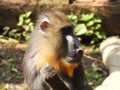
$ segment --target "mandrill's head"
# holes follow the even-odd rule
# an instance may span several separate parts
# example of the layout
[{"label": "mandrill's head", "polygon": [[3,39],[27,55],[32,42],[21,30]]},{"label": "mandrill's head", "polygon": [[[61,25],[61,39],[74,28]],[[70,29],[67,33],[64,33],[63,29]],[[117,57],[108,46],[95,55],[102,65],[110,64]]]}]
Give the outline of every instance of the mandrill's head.
[{"label": "mandrill's head", "polygon": [[[29,45],[32,45],[31,48],[35,48],[34,51],[39,52],[40,56],[45,56],[41,58],[43,59],[44,57],[45,61],[40,61],[45,64],[46,60],[50,63],[50,65],[54,67],[58,70],[61,70],[61,67],[64,70],[66,70],[71,67],[73,72],[74,68],[78,66],[83,55],[83,51],[80,46],[80,42],[78,41],[77,37],[74,36],[73,32],[74,26],[67,17],[66,15],[61,12],[56,11],[52,11],[40,15],[30,41],[31,44]],[[36,43],[32,43],[35,41],[36,41]],[[57,63],[52,63],[55,62]]]}]

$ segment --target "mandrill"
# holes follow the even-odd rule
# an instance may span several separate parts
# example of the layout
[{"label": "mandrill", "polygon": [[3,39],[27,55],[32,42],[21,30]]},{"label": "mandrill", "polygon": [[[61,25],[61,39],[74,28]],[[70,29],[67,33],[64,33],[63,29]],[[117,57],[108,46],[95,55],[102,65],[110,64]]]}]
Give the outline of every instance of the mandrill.
[{"label": "mandrill", "polygon": [[25,90],[51,90],[51,88],[43,79],[40,72],[41,68],[48,64],[53,68],[54,68],[57,73],[59,77],[62,81],[69,89],[70,90],[92,90],[90,86],[89,86],[85,77],[83,69],[81,63],[81,59],[83,55],[83,51],[80,46],[80,42],[78,41],[77,37],[74,36],[73,32],[74,26],[67,17],[64,13],[57,11],[50,11],[43,14],[39,15],[35,28],[31,36],[30,40],[28,44],[28,48],[27,49],[22,63],[25,80],[24,79],[26,88]]}]

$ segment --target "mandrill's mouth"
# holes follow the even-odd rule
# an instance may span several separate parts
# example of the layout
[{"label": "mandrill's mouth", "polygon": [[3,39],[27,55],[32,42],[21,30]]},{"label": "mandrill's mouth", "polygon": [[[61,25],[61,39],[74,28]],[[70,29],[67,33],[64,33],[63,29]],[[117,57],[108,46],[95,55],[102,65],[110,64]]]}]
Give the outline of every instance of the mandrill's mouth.
[{"label": "mandrill's mouth", "polygon": [[83,54],[83,49],[82,48],[78,48],[72,55],[68,55],[67,57],[67,61],[71,63],[77,63],[81,61]]}]

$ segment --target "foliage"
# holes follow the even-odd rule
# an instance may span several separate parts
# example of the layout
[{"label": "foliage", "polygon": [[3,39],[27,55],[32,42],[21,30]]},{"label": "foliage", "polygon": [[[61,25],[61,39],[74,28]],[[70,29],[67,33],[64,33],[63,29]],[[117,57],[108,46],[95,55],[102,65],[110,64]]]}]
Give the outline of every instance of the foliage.
[{"label": "foliage", "polygon": [[74,34],[78,36],[85,35],[87,37],[91,37],[89,36],[93,37],[91,41],[91,44],[93,44],[98,41],[106,38],[106,37],[105,33],[101,31],[101,25],[102,21],[99,17],[95,16],[95,14],[94,13],[86,14],[79,15],[79,16],[72,13],[69,15],[68,16],[71,20],[76,26],[74,30]]},{"label": "foliage", "polygon": [[25,13],[24,13],[19,16],[19,20],[16,26],[18,28],[12,29],[8,26],[5,26],[4,29],[3,36],[7,35],[9,37],[16,38],[14,39],[21,40],[28,40],[29,39],[29,35],[33,30],[33,26],[34,28],[33,23],[31,20],[30,16],[32,12],[30,11]]},{"label": "foliage", "polygon": [[89,78],[93,79],[89,81],[91,82],[89,82],[91,86],[92,85],[94,87],[100,85],[103,80],[102,76],[101,75],[97,73],[97,71],[101,71],[101,67],[100,69],[94,62],[92,65],[92,70],[94,71],[90,72],[86,71],[85,74],[88,78]]},{"label": "foliage", "polygon": [[[94,16],[96,15],[92,13],[88,14],[76,15],[72,13],[69,15],[68,16],[71,20],[76,26],[74,30],[74,34],[78,36],[86,35],[84,36],[88,37],[92,37],[92,39],[90,43],[93,44],[99,41],[100,40],[105,39],[106,37],[105,33],[101,31],[101,26],[102,20],[96,16]],[[29,35],[33,30],[34,27],[33,22],[32,22],[30,17],[32,12],[30,11],[25,13],[24,13],[19,16],[19,18],[18,22],[16,26],[16,28],[12,29],[8,26],[5,26],[4,29],[3,36],[6,36],[14,38],[18,40],[27,40],[29,39]]]},{"label": "foliage", "polygon": [[[25,47],[26,49],[26,44],[21,43],[14,39],[6,39],[6,38],[4,39],[0,38],[0,47],[1,45],[0,52],[0,73],[1,71],[0,76],[0,90],[9,90],[11,86],[11,85],[10,83],[18,83],[23,82],[23,77],[24,79],[21,67],[21,62],[23,58],[24,52]],[[14,84],[12,85],[13,86],[14,86]],[[9,83],[7,82],[11,82]]]}]

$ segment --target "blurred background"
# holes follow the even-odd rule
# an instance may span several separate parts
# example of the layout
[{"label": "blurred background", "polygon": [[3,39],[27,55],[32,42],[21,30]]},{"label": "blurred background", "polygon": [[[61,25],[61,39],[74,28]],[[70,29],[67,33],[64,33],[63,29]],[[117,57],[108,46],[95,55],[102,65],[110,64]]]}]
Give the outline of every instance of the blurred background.
[{"label": "blurred background", "polygon": [[102,83],[103,80],[108,76],[109,72],[108,70],[100,60],[102,60],[102,57],[99,48],[100,43],[105,39],[108,37],[117,35],[118,37],[120,34],[120,0],[0,0],[0,90],[22,90],[23,84],[23,80],[24,78],[22,73],[21,64],[27,45],[27,41],[29,40],[30,34],[34,29],[35,22],[39,13],[44,12],[50,10],[59,10],[64,12],[75,26],[74,33],[77,36],[81,43],[84,50],[85,54],[82,61],[85,71],[85,74],[88,80],[90,85],[94,88]]}]

